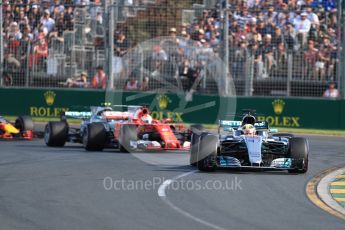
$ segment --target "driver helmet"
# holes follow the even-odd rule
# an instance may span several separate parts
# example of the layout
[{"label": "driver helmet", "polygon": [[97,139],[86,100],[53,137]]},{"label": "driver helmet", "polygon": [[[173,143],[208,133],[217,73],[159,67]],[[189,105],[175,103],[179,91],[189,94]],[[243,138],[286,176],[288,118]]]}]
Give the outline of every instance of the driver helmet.
[{"label": "driver helmet", "polygon": [[244,135],[254,135],[256,132],[255,127],[251,124],[247,124],[242,127],[242,128]]},{"label": "driver helmet", "polygon": [[141,119],[143,123],[151,124],[152,122],[152,117],[148,114],[146,114],[142,116]]}]

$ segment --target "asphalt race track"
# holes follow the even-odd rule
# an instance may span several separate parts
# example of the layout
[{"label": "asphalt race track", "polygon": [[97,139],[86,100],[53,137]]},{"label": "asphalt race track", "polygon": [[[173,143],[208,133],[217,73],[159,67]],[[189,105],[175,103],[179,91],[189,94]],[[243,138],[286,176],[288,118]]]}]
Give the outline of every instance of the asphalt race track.
[{"label": "asphalt race track", "polygon": [[[77,145],[68,144],[65,148],[47,148],[42,140],[28,141],[0,141],[0,229],[35,229],[118,229],[150,229],[260,229],[267,230],[288,229],[344,229],[345,222],[323,211],[310,202],[305,193],[305,187],[308,180],[321,171],[329,167],[345,164],[344,138],[309,136],[311,151],[309,169],[307,175],[294,175],[278,172],[253,172],[221,171],[214,173],[206,173],[192,172],[195,168],[188,166],[188,153],[138,153],[134,155],[121,153],[111,150],[100,152],[86,152]],[[167,180],[188,172],[192,173],[181,178],[182,182],[174,184],[167,188],[165,197],[159,197],[157,191],[160,184]],[[219,181],[206,189],[205,184]],[[147,181],[145,189],[139,182]],[[139,183],[134,188],[132,182]],[[149,182],[158,183],[151,186]]]}]

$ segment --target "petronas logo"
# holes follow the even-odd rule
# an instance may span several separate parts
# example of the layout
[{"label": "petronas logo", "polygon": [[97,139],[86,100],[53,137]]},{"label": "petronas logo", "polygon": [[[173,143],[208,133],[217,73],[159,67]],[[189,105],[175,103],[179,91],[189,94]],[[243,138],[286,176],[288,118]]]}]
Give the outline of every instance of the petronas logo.
[{"label": "petronas logo", "polygon": [[159,108],[163,110],[167,108],[169,103],[171,102],[171,101],[167,95],[159,95],[157,96],[158,104]]},{"label": "petronas logo", "polygon": [[56,94],[52,91],[48,91],[44,93],[45,100],[47,105],[50,106],[54,104]]},{"label": "petronas logo", "polygon": [[272,103],[274,111],[277,115],[280,115],[283,111],[285,106],[285,102],[284,101],[280,99],[277,99],[272,102]]}]

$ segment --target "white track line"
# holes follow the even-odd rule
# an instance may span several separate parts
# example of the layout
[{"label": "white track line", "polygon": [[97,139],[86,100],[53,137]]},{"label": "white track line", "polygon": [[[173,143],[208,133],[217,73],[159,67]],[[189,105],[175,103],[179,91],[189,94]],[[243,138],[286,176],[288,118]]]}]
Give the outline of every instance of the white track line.
[{"label": "white track line", "polygon": [[162,197],[166,197],[166,187],[167,189],[169,185],[173,182],[179,179],[194,173],[198,171],[199,170],[195,170],[188,172],[177,176],[171,179],[165,180],[160,186],[158,190],[158,196]]},{"label": "white track line", "polygon": [[198,172],[198,170],[194,170],[177,176],[171,179],[166,180],[162,183],[158,189],[158,195],[162,200],[164,202],[171,208],[178,212],[184,216],[193,220],[203,225],[207,226],[212,229],[219,230],[227,230],[223,228],[216,225],[203,220],[195,216],[184,210],[183,210],[175,205],[167,198],[166,191],[170,184],[177,180],[192,174],[196,172]]}]

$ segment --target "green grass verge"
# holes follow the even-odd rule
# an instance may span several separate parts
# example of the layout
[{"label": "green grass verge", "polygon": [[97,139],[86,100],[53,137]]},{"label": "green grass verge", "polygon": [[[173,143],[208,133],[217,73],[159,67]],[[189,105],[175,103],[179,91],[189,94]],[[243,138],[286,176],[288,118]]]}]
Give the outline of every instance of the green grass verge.
[{"label": "green grass verge", "polygon": [[[345,137],[345,130],[329,130],[313,129],[295,128],[288,128],[274,127],[274,129],[279,129],[277,130],[281,133],[303,134],[312,135],[316,135],[335,136],[340,136]],[[204,125],[205,128],[211,130],[217,130],[217,125],[212,125],[206,124],[208,125]]]},{"label": "green grass verge", "polygon": [[289,133],[300,134],[306,134],[317,135],[336,136],[340,136],[345,137],[345,130],[329,130],[311,129],[293,128],[279,128],[279,127],[277,128],[279,132]]},{"label": "green grass verge", "polygon": [[[283,128],[277,127],[278,131],[281,132],[285,133],[302,134],[317,135],[336,136],[340,136],[345,137],[345,130],[329,130],[313,129],[293,128]],[[37,117],[33,117],[33,121],[35,122],[39,122],[46,123],[49,121],[59,121],[59,118],[55,118]],[[217,125],[207,124],[203,126],[209,130],[217,130]],[[74,124],[78,124],[82,121],[78,119],[68,119],[68,122]],[[14,116],[3,116],[10,121],[13,121],[17,118]]]}]

